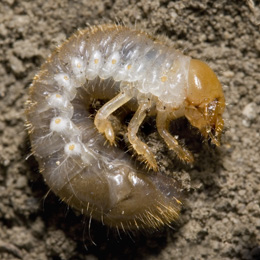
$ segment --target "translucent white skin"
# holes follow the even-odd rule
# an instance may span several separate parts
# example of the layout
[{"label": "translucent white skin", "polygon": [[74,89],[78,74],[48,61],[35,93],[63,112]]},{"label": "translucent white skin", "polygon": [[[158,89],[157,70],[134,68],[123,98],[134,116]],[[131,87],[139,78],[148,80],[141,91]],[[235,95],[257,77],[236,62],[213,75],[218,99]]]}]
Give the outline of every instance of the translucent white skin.
[{"label": "translucent white skin", "polygon": [[124,229],[141,228],[155,228],[169,224],[178,217],[180,209],[180,198],[179,187],[174,179],[152,171],[146,171],[128,155],[118,148],[105,145],[105,138],[99,134],[94,124],[89,110],[93,99],[109,100],[119,92],[126,91],[137,105],[145,98],[156,100],[154,104],[158,110],[162,106],[169,106],[175,108],[181,107],[186,96],[188,71],[190,59],[171,48],[163,45],[142,32],[115,25],[107,25],[102,27],[92,27],[73,36],[53,53],[43,66],[30,88],[30,96],[27,107],[27,117],[33,153],[38,161],[45,180],[53,191],[63,200],[83,213],[101,221],[108,225]]}]

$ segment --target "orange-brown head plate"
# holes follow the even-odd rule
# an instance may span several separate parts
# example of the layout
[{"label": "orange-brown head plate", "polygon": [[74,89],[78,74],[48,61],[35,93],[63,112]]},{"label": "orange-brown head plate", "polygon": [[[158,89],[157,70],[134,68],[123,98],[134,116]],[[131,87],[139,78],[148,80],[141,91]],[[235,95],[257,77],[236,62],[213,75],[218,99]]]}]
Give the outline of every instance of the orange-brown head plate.
[{"label": "orange-brown head plate", "polygon": [[194,59],[192,59],[190,63],[187,95],[185,109],[185,115],[192,125],[198,128],[202,134],[206,138],[210,138],[212,143],[213,143],[219,147],[221,134],[223,129],[224,123],[222,116],[225,108],[225,101],[223,92],[222,87],[217,77],[207,64],[201,61]]}]

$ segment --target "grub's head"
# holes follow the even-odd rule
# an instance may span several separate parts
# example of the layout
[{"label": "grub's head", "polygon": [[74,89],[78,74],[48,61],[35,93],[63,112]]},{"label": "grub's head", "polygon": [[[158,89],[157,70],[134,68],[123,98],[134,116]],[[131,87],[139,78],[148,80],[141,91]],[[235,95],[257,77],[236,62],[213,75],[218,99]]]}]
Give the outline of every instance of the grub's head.
[{"label": "grub's head", "polygon": [[210,138],[212,143],[213,143],[219,147],[221,134],[223,129],[224,123],[222,116],[225,108],[225,101],[223,92],[222,87],[215,73],[211,70],[209,66],[203,62],[195,59],[192,59],[190,63],[188,83],[188,88],[185,109],[185,115],[186,117],[192,125],[199,129],[202,134],[205,138]]}]

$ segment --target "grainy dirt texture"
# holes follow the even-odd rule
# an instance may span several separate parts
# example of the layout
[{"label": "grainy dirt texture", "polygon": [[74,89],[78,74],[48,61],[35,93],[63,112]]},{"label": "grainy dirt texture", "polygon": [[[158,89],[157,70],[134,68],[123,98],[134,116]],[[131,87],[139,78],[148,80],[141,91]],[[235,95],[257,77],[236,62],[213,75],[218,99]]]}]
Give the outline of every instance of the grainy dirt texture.
[{"label": "grainy dirt texture", "polygon": [[[250,1],[229,1],[201,0],[165,1],[97,0],[93,1],[45,0],[1,0],[0,5],[0,260],[19,259],[33,260],[60,259],[167,259],[260,259],[260,157],[259,153],[260,141],[260,41],[259,26],[260,18],[259,1],[255,1],[255,8]],[[168,172],[177,171],[190,188],[185,206],[179,223],[174,225],[174,230],[168,229],[152,234],[136,234],[131,236],[117,233],[97,223],[92,223],[90,229],[88,220],[77,214],[59,201],[46,187],[33,157],[25,160],[30,151],[27,134],[24,128],[24,104],[28,96],[27,91],[34,75],[55,46],[78,29],[90,25],[117,21],[117,20],[166,36],[180,49],[191,56],[204,60],[214,69],[223,84],[227,103],[227,107],[225,115],[226,129],[220,149],[212,150],[196,136],[186,123],[180,122],[185,128],[184,133],[185,141],[195,154],[197,163],[192,167],[179,165],[177,161],[160,140],[156,133],[149,135],[150,145],[157,149],[157,158],[161,159],[161,168],[165,167]]]}]

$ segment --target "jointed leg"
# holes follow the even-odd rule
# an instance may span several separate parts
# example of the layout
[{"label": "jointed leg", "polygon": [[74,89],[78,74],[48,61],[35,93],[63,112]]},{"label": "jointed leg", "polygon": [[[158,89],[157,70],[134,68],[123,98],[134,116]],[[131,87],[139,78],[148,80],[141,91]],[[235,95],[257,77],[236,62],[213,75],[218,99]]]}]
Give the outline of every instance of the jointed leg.
[{"label": "jointed leg", "polygon": [[128,126],[128,138],[134,149],[139,155],[143,156],[147,163],[152,169],[156,171],[158,167],[153,153],[150,151],[149,147],[138,138],[137,135],[138,130],[143,121],[146,116],[147,112],[150,108],[150,104],[148,103],[142,103],[138,108],[131,120]]},{"label": "jointed leg", "polygon": [[119,94],[109,101],[102,106],[98,111],[95,117],[94,122],[94,123],[96,127],[100,133],[104,134],[108,141],[112,144],[114,144],[115,140],[115,136],[113,128],[111,123],[108,119],[109,115],[111,115],[113,112],[126,103],[132,98],[129,96],[124,92],[120,92]]},{"label": "jointed leg", "polygon": [[169,125],[170,121],[168,117],[166,112],[158,112],[157,114],[156,121],[157,129],[159,133],[169,147],[169,149],[175,150],[174,151],[180,159],[189,163],[191,163],[195,160],[194,159],[191,153],[179,144],[177,140],[169,133]]}]

